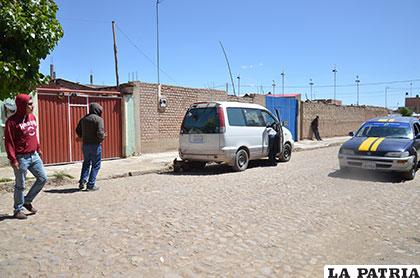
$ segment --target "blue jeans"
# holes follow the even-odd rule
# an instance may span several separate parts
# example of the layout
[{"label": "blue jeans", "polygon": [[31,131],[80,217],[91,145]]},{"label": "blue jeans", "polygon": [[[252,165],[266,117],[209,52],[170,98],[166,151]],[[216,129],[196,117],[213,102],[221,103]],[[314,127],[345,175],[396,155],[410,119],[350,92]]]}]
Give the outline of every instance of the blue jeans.
[{"label": "blue jeans", "polygon": [[84,157],[79,184],[87,183],[87,188],[93,188],[95,184],[97,175],[101,166],[102,148],[100,144],[83,144],[83,153]]},{"label": "blue jeans", "polygon": [[[40,191],[41,191],[47,180],[42,160],[37,152],[31,153],[33,154],[17,155],[16,157],[19,163],[19,168],[14,170],[15,177],[14,198],[14,212],[22,211],[24,203],[29,204],[31,203]],[[26,175],[28,170],[35,176],[36,180],[30,189],[26,196],[24,196],[25,185],[26,181]]]}]

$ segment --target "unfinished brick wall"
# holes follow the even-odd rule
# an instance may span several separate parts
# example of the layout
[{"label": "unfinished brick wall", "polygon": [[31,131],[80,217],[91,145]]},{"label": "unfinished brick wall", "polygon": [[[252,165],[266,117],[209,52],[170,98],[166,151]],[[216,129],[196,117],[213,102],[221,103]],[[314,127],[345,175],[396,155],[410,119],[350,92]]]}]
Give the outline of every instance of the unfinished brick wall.
[{"label": "unfinished brick wall", "polygon": [[300,139],[308,139],[312,138],[312,132],[310,126],[312,121],[317,114],[319,117],[319,129],[321,137],[345,136],[351,131],[355,131],[363,122],[371,118],[376,117],[384,116],[388,114],[388,112],[385,108],[365,106],[340,106],[332,104],[328,104],[311,102],[302,102],[302,109],[301,107],[302,119],[301,132]]},{"label": "unfinished brick wall", "polygon": [[136,106],[139,111],[140,119],[139,123],[140,127],[141,140],[140,144],[142,149],[137,151],[141,153],[156,152],[170,150],[176,150],[178,147],[178,140],[180,128],[186,109],[193,103],[203,101],[235,101],[260,104],[265,107],[265,97],[262,95],[252,95],[248,97],[242,97],[228,96],[225,91],[206,89],[198,89],[172,86],[162,85],[161,90],[161,96],[167,99],[167,107],[163,110],[158,110],[157,85],[154,84],[134,82],[134,86],[133,93],[140,95],[135,97]]}]

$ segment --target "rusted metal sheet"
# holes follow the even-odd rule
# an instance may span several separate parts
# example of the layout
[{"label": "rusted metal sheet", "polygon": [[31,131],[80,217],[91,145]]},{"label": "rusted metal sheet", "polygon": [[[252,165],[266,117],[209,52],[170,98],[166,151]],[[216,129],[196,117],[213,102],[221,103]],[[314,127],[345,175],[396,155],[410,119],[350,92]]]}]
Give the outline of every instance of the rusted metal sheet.
[{"label": "rusted metal sheet", "polygon": [[39,110],[38,118],[40,146],[43,156],[43,160],[45,164],[69,162],[70,160],[69,145],[68,112],[68,101],[66,97],[58,97],[54,95],[38,95],[38,112]]},{"label": "rusted metal sheet", "polygon": [[77,136],[75,130],[78,122],[88,111],[88,107],[91,102],[98,102],[103,108],[103,114],[105,129],[107,136],[103,143],[103,158],[117,158],[122,156],[122,121],[121,98],[116,96],[116,92],[111,93],[107,92],[105,95],[101,96],[94,95],[94,92],[77,90],[77,94],[70,90],[57,89],[57,90],[47,89],[49,90],[38,89],[39,125],[40,142],[44,155],[44,164],[55,164],[66,163],[83,160],[82,148],[82,144],[76,140]]}]

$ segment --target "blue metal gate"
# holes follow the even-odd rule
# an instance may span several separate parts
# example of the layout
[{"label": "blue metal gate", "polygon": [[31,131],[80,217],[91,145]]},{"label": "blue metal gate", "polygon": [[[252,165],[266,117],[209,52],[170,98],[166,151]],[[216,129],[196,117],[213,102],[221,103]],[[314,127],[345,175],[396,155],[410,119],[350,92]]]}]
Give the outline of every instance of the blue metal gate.
[{"label": "blue metal gate", "polygon": [[266,106],[268,110],[270,110],[273,114],[277,116],[276,111],[278,109],[280,116],[281,120],[284,126],[288,128],[292,134],[294,140],[297,141],[297,127],[298,105],[298,100],[294,97],[269,96],[266,96]]}]

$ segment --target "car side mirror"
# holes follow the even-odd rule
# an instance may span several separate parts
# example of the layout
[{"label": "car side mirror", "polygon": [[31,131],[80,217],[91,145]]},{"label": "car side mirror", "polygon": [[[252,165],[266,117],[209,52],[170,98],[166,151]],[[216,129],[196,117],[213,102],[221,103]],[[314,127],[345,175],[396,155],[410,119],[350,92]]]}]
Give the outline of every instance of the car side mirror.
[{"label": "car side mirror", "polygon": [[352,131],[347,134],[352,137],[354,136],[354,132]]}]

